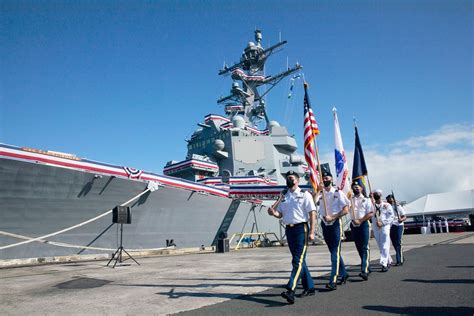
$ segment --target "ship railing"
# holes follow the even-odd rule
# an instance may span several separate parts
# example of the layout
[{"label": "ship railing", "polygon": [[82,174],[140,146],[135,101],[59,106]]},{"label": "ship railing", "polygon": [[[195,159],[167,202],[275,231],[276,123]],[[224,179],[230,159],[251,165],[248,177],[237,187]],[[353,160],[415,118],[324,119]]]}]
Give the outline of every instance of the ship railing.
[{"label": "ship railing", "polygon": [[[249,243],[249,247],[269,246],[274,244],[275,242],[282,246],[285,244],[278,237],[275,233],[271,232],[260,232],[256,233],[234,233],[230,239],[229,244],[231,244],[234,239],[239,236],[237,243],[233,250],[239,250],[247,237],[250,241]],[[277,240],[272,241],[267,237],[273,236]],[[252,239],[249,237],[259,237],[256,239]]]}]

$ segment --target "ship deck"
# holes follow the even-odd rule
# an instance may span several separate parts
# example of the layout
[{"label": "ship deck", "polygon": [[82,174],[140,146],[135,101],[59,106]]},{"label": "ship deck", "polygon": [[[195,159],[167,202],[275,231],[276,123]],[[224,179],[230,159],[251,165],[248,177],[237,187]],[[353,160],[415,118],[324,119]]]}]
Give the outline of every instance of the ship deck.
[{"label": "ship deck", "polygon": [[[298,299],[294,305],[287,305],[279,294],[287,281],[290,269],[290,255],[287,247],[278,247],[246,249],[224,253],[191,254],[137,258],[139,266],[132,261],[127,261],[113,269],[105,266],[108,261],[81,262],[65,264],[54,264],[0,269],[0,307],[3,314],[170,314],[183,312],[195,315],[249,314],[258,315],[318,314],[323,315],[358,314],[443,314],[472,315],[474,311],[474,233],[460,233],[421,235],[405,235],[404,240],[407,262],[401,267],[392,267],[388,273],[379,273],[376,266],[368,282],[362,282],[358,275],[359,257],[352,241],[343,243],[342,254],[351,276],[347,284],[338,287],[337,291],[325,292],[324,287],[330,267],[329,255],[326,245],[310,246],[307,261],[318,291],[315,296]],[[375,240],[371,239],[371,254],[373,262],[378,261],[378,250]]]}]

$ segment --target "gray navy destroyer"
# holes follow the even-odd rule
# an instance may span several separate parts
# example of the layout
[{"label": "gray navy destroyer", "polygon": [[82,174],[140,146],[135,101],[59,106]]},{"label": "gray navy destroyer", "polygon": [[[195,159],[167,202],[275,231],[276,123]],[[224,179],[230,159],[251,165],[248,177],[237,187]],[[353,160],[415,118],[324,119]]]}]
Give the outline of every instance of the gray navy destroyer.
[{"label": "gray navy destroyer", "polygon": [[132,222],[124,227],[124,246],[129,250],[150,250],[172,245],[183,248],[215,245],[220,235],[254,231],[281,233],[280,226],[277,220],[267,215],[264,201],[275,199],[283,188],[285,172],[292,170],[302,175],[302,184],[307,183],[308,171],[304,158],[298,153],[296,139],[278,122],[269,119],[266,111],[265,96],[283,79],[298,73],[302,67],[298,64],[276,75],[265,75],[265,64],[269,57],[285,45],[285,40],[267,48],[262,47],[262,33],[256,29],[255,41],[248,44],[238,62],[219,71],[219,75],[229,76],[232,80],[230,94],[216,101],[224,107],[224,115],[207,115],[187,142],[188,153],[184,161],[169,161],[163,169],[163,175],[117,165],[104,163],[78,157],[72,154],[0,144],[0,259],[46,257],[84,253],[105,253],[114,251],[118,244],[119,228],[112,221],[111,209],[118,205],[131,206]]}]

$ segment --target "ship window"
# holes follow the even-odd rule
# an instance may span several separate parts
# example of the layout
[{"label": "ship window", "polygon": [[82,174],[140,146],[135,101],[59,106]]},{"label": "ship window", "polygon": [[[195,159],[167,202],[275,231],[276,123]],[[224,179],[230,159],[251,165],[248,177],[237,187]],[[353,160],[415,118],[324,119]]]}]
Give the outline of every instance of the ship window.
[{"label": "ship window", "polygon": [[239,132],[237,131],[232,131],[232,136],[239,136]]}]

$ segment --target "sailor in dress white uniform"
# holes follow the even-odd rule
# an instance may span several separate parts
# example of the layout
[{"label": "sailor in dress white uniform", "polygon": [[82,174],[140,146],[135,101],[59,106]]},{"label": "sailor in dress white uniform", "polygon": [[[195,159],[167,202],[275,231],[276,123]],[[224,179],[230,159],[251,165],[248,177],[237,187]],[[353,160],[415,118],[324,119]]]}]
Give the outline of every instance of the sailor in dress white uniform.
[{"label": "sailor in dress white uniform", "polygon": [[376,190],[372,192],[373,199],[374,197],[375,214],[372,220],[374,236],[377,242],[380,252],[380,263],[382,266],[382,272],[386,272],[392,261],[390,254],[390,228],[393,221],[394,215],[392,207],[390,204],[382,201],[382,190]]}]

